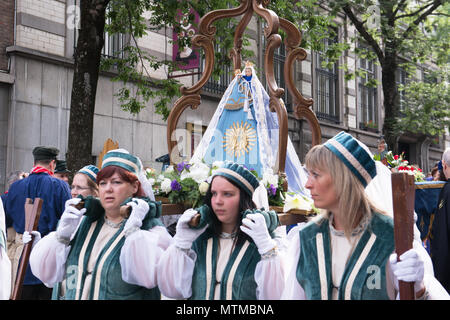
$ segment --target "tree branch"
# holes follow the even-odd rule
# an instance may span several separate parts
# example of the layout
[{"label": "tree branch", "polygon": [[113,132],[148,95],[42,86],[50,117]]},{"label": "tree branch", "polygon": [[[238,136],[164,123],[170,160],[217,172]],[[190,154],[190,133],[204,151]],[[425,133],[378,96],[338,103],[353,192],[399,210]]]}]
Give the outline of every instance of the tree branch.
[{"label": "tree branch", "polygon": [[433,3],[433,2],[430,3],[422,7],[411,13],[407,14],[400,15],[396,17],[393,18],[396,20],[397,20],[402,18],[415,16],[419,13],[434,4]]},{"label": "tree branch", "polygon": [[401,0],[398,4],[396,9],[394,11],[394,16],[400,11],[401,11],[405,8],[407,4],[407,0]]},{"label": "tree branch", "polygon": [[346,4],[343,8],[343,10],[347,16],[351,21],[360,34],[374,50],[381,64],[383,64],[384,60],[384,54],[382,50],[376,40],[369,34],[367,30],[364,26],[364,23],[357,18],[349,4]]},{"label": "tree branch", "polygon": [[413,21],[407,29],[406,29],[401,38],[403,39],[407,39],[411,32],[413,31],[414,27],[418,25],[423,21],[430,15],[440,6],[442,5],[442,0],[435,0],[430,8],[420,15],[417,19]]}]

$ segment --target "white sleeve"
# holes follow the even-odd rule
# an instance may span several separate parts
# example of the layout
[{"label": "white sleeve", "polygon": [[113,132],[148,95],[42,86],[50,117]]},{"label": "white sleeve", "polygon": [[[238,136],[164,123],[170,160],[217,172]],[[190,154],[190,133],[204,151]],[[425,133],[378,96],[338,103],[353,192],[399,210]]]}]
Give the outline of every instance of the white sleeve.
[{"label": "white sleeve", "polygon": [[7,300],[10,298],[11,292],[11,263],[6,251],[1,245],[0,248],[0,280],[1,278],[0,285],[0,300]]},{"label": "white sleeve", "polygon": [[300,254],[300,242],[299,231],[303,226],[303,225],[292,228],[289,232],[287,237],[288,247],[285,256],[286,273],[285,286],[281,298],[283,300],[306,300],[306,296],[304,291],[297,279],[296,275],[297,269],[297,265],[299,260]]},{"label": "white sleeve", "polygon": [[184,299],[189,298],[192,294],[192,280],[196,259],[197,257],[195,252],[191,250],[187,251],[177,248],[173,243],[162,255],[158,267],[157,275],[159,288],[162,294],[166,297],[174,299]]},{"label": "white sleeve", "polygon": [[274,239],[277,243],[278,253],[271,257],[260,260],[257,264],[255,270],[255,280],[257,284],[257,288],[256,295],[258,300],[279,300],[284,289],[284,279],[285,275],[284,266],[284,258],[286,250],[286,230],[285,226],[281,226],[274,231],[275,235]]},{"label": "white sleeve", "polygon": [[46,286],[50,287],[59,282],[63,281],[65,274],[65,266],[68,255],[70,251],[70,246],[67,246],[56,239],[56,232],[51,232],[36,243],[31,252],[29,261],[32,273],[43,282]]},{"label": "white sleeve", "polygon": [[172,242],[172,238],[164,227],[160,226],[156,226],[149,230],[139,230],[134,232],[127,237],[121,250],[120,259],[120,263],[122,271],[122,278],[126,283],[134,284],[148,288],[153,288],[157,286],[157,266],[162,254]]}]

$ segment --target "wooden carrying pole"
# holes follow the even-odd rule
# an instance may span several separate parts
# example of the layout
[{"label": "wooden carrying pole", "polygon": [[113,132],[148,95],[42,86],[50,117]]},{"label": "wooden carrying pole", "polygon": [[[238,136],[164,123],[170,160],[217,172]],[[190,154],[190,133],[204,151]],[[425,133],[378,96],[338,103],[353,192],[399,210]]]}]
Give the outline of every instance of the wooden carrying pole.
[{"label": "wooden carrying pole", "polygon": [[[414,210],[415,192],[414,177],[406,173],[393,173],[391,177],[392,185],[393,204],[394,226],[394,232],[395,248],[398,261],[400,256],[405,252],[412,248],[412,244],[414,235],[413,226],[414,228]],[[414,282],[409,282],[399,281],[399,288],[400,300],[415,300]]]},{"label": "wooden carrying pole", "polygon": [[[14,289],[10,300],[20,300],[21,296],[23,282],[28,265],[29,259],[31,252],[33,240],[33,236],[31,241],[24,245],[23,249],[20,263],[18,268],[16,280],[14,285]],[[40,215],[42,208],[43,200],[39,198],[35,198],[33,203],[30,198],[27,198],[25,204],[25,231],[31,232],[37,230]]]}]

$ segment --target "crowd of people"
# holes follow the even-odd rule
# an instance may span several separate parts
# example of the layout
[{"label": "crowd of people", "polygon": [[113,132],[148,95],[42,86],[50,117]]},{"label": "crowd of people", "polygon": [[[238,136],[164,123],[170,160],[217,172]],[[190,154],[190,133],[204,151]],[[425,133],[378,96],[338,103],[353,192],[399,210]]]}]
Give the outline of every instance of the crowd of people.
[{"label": "crowd of people", "polygon": [[[187,209],[179,218],[173,238],[161,221],[162,206],[155,198],[143,172],[144,168],[139,158],[123,149],[112,150],[105,154],[101,168],[89,164],[74,174],[70,186],[65,178],[70,174],[64,162],[57,162],[58,149],[38,146],[33,150],[34,166],[29,174],[16,171],[8,181],[8,191],[3,195],[0,204],[0,299],[9,299],[24,245],[31,242],[32,248],[23,284],[21,299],[191,299],[195,300],[362,299],[399,299],[399,281],[413,282],[416,299],[449,299],[450,283],[450,259],[448,225],[450,189],[448,181],[442,190],[433,232],[432,257],[424,250],[416,231],[411,249],[398,257],[395,251],[393,214],[367,193],[367,186],[385,171],[373,159],[367,147],[349,134],[342,132],[323,144],[313,147],[306,156],[305,166],[308,176],[305,186],[321,213],[305,224],[298,225],[286,232],[280,225],[278,215],[262,203],[253,200],[260,181],[246,167],[234,162],[227,162],[213,173],[202,207]],[[43,204],[37,231],[25,231],[25,198],[42,198]],[[450,178],[450,149],[446,149],[442,159],[442,170]]]}]

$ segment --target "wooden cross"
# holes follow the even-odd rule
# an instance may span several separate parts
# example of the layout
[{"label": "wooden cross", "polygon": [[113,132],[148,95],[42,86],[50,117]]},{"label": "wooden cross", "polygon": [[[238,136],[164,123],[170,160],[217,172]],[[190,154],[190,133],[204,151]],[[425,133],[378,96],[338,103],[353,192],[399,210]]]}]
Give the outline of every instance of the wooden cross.
[{"label": "wooden cross", "polygon": [[[18,269],[16,280],[14,285],[14,289],[10,300],[19,300],[21,296],[23,282],[28,265],[29,259],[31,252],[33,240],[33,235],[32,240],[24,245],[20,263]],[[30,198],[27,198],[25,202],[25,231],[31,232],[37,230],[40,215],[42,208],[43,200],[39,198],[35,198],[33,203]]]},{"label": "wooden cross", "polygon": [[[395,248],[398,262],[400,255],[412,248],[412,244],[414,236],[414,211],[415,193],[414,176],[404,173],[392,173],[391,177],[392,185],[394,228],[394,232]],[[414,282],[409,282],[399,281],[399,288],[400,300],[415,300]]]}]

